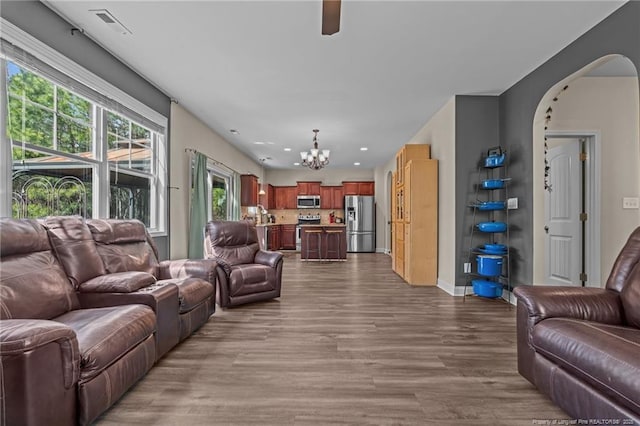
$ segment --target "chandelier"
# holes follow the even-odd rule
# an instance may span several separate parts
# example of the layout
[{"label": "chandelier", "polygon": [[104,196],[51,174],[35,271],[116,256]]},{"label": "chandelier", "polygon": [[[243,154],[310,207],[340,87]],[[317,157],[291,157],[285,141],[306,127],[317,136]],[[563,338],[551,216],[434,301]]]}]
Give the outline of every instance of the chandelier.
[{"label": "chandelier", "polygon": [[305,151],[300,153],[302,161],[300,165],[306,166],[314,170],[318,170],[324,167],[329,164],[329,160],[330,150],[324,150],[320,151],[318,148],[317,134],[319,131],[318,129],[314,129],[313,146],[309,153]]}]

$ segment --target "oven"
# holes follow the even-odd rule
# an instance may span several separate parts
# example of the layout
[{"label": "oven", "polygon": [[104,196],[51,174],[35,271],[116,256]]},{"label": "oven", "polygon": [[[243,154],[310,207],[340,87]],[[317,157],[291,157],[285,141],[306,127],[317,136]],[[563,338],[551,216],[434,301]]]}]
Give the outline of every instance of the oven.
[{"label": "oven", "polygon": [[298,226],[296,226],[296,249],[297,251],[301,251],[301,228],[298,224]]},{"label": "oven", "polygon": [[302,234],[301,225],[319,225],[321,222],[321,218],[320,214],[300,214],[298,217],[298,224],[296,227],[296,250],[299,251],[301,250],[301,236]]}]

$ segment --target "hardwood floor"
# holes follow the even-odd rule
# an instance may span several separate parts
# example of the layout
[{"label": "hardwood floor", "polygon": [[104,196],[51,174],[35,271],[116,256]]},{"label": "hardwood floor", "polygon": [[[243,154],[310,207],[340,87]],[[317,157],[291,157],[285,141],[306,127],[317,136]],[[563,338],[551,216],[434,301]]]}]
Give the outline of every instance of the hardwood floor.
[{"label": "hardwood floor", "polygon": [[205,326],[163,358],[147,375],[97,422],[102,425],[140,424],[169,425],[344,425],[361,424],[394,425],[531,425],[533,419],[567,419],[566,415],[516,372],[515,310],[500,302],[478,298],[453,298],[438,288],[409,287],[391,271],[389,257],[382,254],[350,254],[346,263],[303,263],[290,252],[285,260],[282,297],[278,300],[217,311]]}]

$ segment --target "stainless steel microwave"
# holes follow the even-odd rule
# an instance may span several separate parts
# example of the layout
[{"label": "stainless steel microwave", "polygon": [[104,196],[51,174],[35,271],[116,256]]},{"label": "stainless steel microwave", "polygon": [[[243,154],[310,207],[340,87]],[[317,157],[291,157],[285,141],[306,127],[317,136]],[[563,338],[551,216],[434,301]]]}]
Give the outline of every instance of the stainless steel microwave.
[{"label": "stainless steel microwave", "polygon": [[297,209],[313,208],[320,209],[320,195],[298,195],[297,198]]}]

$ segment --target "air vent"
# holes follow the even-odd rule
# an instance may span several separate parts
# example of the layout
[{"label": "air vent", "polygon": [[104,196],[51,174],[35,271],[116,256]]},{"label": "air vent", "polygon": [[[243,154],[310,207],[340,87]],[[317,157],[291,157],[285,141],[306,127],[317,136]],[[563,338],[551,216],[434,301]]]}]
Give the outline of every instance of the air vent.
[{"label": "air vent", "polygon": [[114,31],[124,35],[132,34],[132,32],[127,28],[110,12],[106,9],[99,9],[95,10],[90,10],[88,11],[94,14],[110,28]]}]

